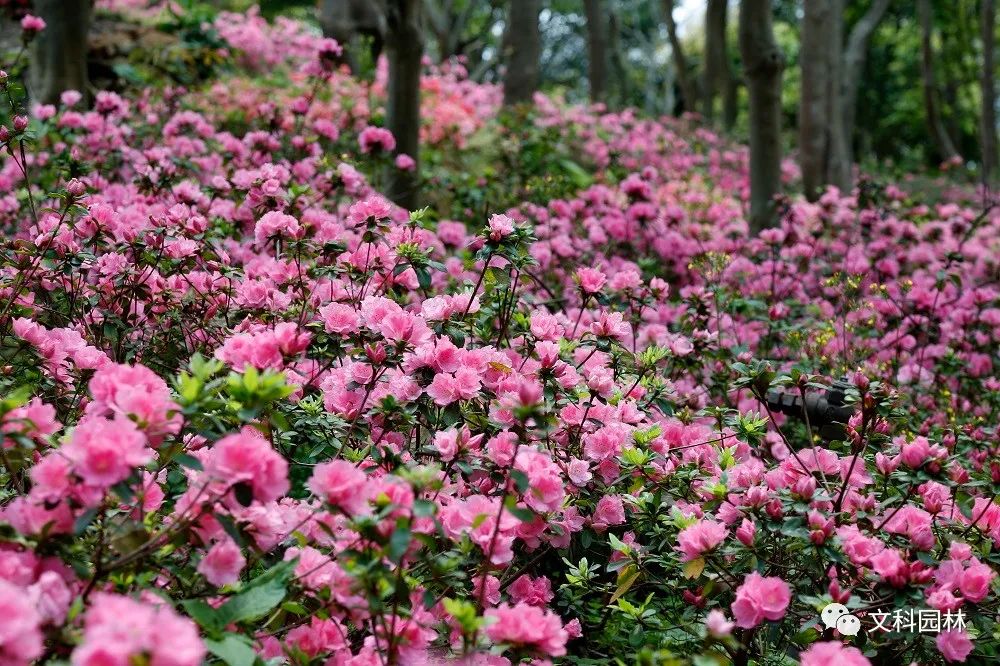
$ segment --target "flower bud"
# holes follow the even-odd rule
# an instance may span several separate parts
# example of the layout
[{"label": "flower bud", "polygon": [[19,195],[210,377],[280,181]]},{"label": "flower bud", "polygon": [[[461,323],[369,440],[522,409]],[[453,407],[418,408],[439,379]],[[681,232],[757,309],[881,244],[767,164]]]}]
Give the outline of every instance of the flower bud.
[{"label": "flower bud", "polygon": [[79,197],[86,193],[86,187],[83,182],[76,178],[72,178],[67,184],[66,189],[69,194],[74,197]]},{"label": "flower bud", "polygon": [[853,384],[860,392],[864,393],[869,388],[870,382],[868,378],[859,370],[854,374],[853,379]]}]

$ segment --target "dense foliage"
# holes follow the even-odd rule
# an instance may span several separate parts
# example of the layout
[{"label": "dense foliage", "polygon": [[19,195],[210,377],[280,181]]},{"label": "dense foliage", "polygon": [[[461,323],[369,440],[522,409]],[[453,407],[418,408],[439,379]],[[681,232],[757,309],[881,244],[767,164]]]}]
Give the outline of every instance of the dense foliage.
[{"label": "dense foliage", "polygon": [[[673,663],[861,664],[987,660],[996,657],[1000,530],[997,345],[1000,340],[1000,213],[970,193],[928,206],[895,185],[866,184],[850,195],[830,190],[817,204],[787,200],[781,227],[748,237],[745,216],[746,151],[692,125],[573,106],[540,95],[528,115],[500,111],[497,87],[468,81],[461,67],[427,68],[422,86],[428,209],[401,211],[377,193],[386,169],[411,167],[387,156],[395,139],[383,129],[384,71],[367,84],[332,67],[336,45],[288,18],[271,25],[255,14],[222,14],[209,31],[227,44],[230,74],[199,87],[99,93],[88,111],[75,93],[23,116],[14,77],[0,79],[12,115],[1,131],[0,225],[8,232],[0,248],[0,461],[0,659],[12,665],[39,659],[95,665],[195,666],[203,661],[348,664]],[[844,375],[855,414],[839,437],[824,441],[808,421],[788,420],[761,400],[773,387],[808,396]],[[872,615],[908,609],[962,612],[965,626],[935,633],[871,631]],[[862,617],[866,631],[853,638],[824,627],[819,610],[835,601]]]}]

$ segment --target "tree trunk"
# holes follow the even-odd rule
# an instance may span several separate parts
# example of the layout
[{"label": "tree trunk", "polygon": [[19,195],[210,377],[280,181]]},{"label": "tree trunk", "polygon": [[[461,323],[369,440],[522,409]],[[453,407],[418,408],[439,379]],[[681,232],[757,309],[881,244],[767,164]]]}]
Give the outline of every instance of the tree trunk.
[{"label": "tree trunk", "polygon": [[592,102],[605,102],[607,94],[608,72],[607,29],[607,15],[604,9],[604,0],[584,0],[588,45],[588,70],[590,98]]},{"label": "tree trunk", "polygon": [[732,131],[736,124],[739,110],[738,101],[739,80],[734,73],[727,57],[726,61],[727,69],[727,78],[724,96],[724,126],[727,131]]},{"label": "tree trunk", "polygon": [[614,79],[617,83],[615,96],[619,106],[628,106],[631,93],[631,89],[621,43],[621,34],[619,20],[617,14],[612,10],[609,15],[609,48]]},{"label": "tree trunk", "polygon": [[727,85],[728,63],[728,57],[726,47],[726,30],[728,6],[728,0],[708,0],[705,19],[705,62],[703,84],[703,115],[710,123],[715,117],[715,102],[717,98]]},{"label": "tree trunk", "polygon": [[739,40],[749,96],[750,208],[750,228],[753,233],[776,224],[775,196],[781,190],[781,79],[784,66],[784,55],[774,40],[770,0],[742,0],[739,21]]},{"label": "tree trunk", "polygon": [[388,34],[386,53],[389,65],[386,122],[396,141],[395,155],[406,154],[416,162],[412,169],[405,170],[389,164],[386,192],[388,196],[400,206],[412,210],[417,207],[419,180],[420,79],[423,47],[419,21],[420,0],[388,0],[386,14]]},{"label": "tree trunk", "polygon": [[985,183],[993,183],[998,177],[998,155],[995,105],[996,105],[994,44],[995,36],[996,8],[995,0],[982,0],[980,15],[980,28],[983,47],[983,58],[981,74],[981,88],[982,108],[981,113],[982,177]]},{"label": "tree trunk", "polygon": [[75,90],[88,97],[89,82],[87,73],[88,35],[92,8],[90,0],[34,0],[34,13],[46,22],[46,28],[34,38],[31,48],[31,58],[29,76],[29,95],[32,101],[44,104],[57,103],[62,92]]},{"label": "tree trunk", "polygon": [[822,194],[825,178],[828,142],[827,137],[829,122],[830,61],[831,57],[828,29],[832,16],[832,3],[828,0],[805,0],[803,4],[803,17],[801,23],[801,47],[799,55],[801,70],[801,86],[798,124],[799,136],[799,160],[804,192],[807,200],[814,201]]},{"label": "tree trunk", "polygon": [[863,74],[868,52],[868,46],[872,35],[889,7],[891,0],[875,0],[868,10],[852,29],[848,38],[842,61],[841,81],[842,127],[842,139],[846,162],[853,167],[854,159],[853,143],[859,84]]},{"label": "tree trunk", "polygon": [[928,130],[942,160],[948,160],[959,154],[942,121],[938,107],[937,96],[938,92],[934,72],[933,32],[932,16],[930,0],[917,0],[917,7],[921,31],[921,69],[925,114]]},{"label": "tree trunk", "polygon": [[678,35],[676,23],[673,16],[674,0],[663,0],[662,5],[663,16],[671,49],[672,56],[678,84],[683,100],[682,107],[684,112],[692,112],[696,111],[698,95],[695,83],[693,79]]},{"label": "tree trunk", "polygon": [[848,139],[844,131],[843,105],[842,96],[843,62],[842,57],[844,45],[843,35],[844,25],[844,0],[829,0],[831,12],[828,28],[828,64],[829,70],[826,114],[828,119],[827,138],[827,150],[825,166],[825,183],[834,185],[845,194],[851,191],[853,165],[848,146]]},{"label": "tree trunk", "polygon": [[504,104],[509,105],[530,102],[539,85],[541,45],[539,26],[540,0],[510,0],[507,31],[504,39],[506,70],[504,78]]}]

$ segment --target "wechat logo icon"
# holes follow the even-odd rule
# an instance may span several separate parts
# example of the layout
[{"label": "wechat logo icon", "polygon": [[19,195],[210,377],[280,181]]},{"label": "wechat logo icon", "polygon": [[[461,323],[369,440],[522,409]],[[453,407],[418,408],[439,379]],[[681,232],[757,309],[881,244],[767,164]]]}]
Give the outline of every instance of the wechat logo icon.
[{"label": "wechat logo icon", "polygon": [[850,613],[847,607],[839,603],[832,603],[825,606],[821,612],[821,618],[827,629],[837,629],[842,635],[849,636],[855,636],[860,632],[861,626],[860,618]]}]

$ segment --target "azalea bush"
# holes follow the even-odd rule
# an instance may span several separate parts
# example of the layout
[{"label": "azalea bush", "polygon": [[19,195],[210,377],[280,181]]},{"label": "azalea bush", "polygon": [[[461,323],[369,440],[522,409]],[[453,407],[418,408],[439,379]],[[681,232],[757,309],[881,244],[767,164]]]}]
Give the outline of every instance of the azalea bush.
[{"label": "azalea bush", "polygon": [[[288,663],[292,664],[563,663],[831,664],[981,662],[998,657],[997,547],[1000,543],[997,346],[1000,335],[1000,215],[989,200],[958,196],[930,207],[892,184],[785,203],[781,226],[754,237],[746,232],[746,150],[690,125],[576,107],[539,96],[534,111],[515,119],[500,114],[498,89],[466,80],[459,66],[428,69],[423,82],[428,209],[403,211],[379,195],[380,173],[411,164],[390,157],[395,138],[381,127],[385,71],[366,84],[333,67],[337,45],[288,20],[272,25],[251,14],[220,16],[217,28],[241,70],[200,88],[98,93],[90,110],[71,92],[57,105],[26,109],[12,78],[0,78],[11,116],[1,129],[0,224],[7,233],[0,248],[0,653],[5,664],[54,661],[84,666]],[[836,439],[822,439],[816,424],[772,410],[768,392],[819,396],[840,376],[853,414]],[[965,619],[939,632],[873,631],[873,616],[930,609]],[[480,175],[467,173],[488,136],[531,148]],[[866,630],[852,637],[823,625],[819,611],[832,602],[846,605]],[[507,191],[524,197],[494,208]]]}]

